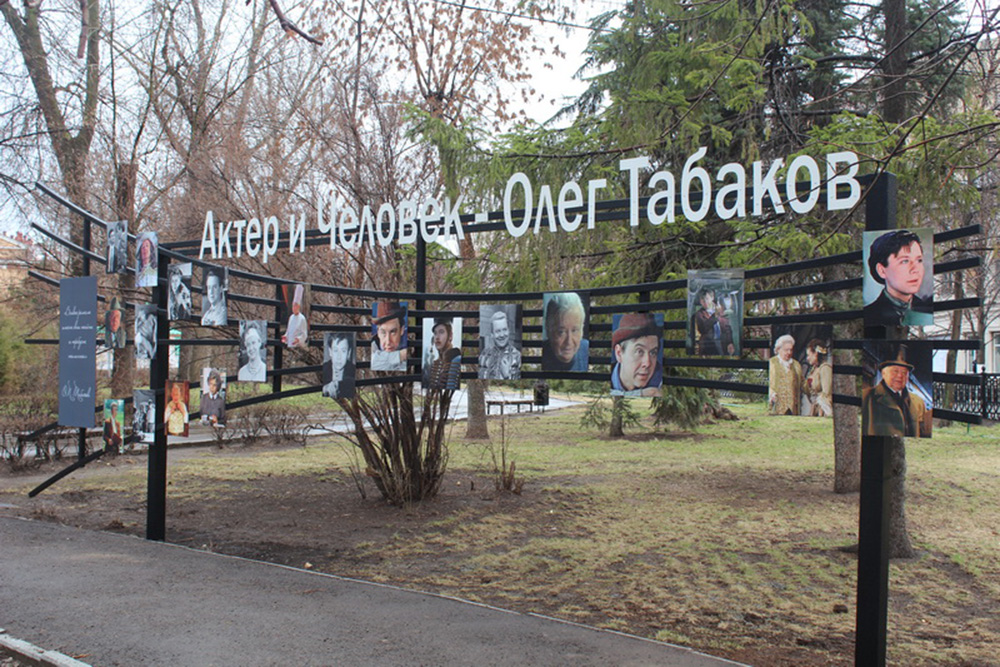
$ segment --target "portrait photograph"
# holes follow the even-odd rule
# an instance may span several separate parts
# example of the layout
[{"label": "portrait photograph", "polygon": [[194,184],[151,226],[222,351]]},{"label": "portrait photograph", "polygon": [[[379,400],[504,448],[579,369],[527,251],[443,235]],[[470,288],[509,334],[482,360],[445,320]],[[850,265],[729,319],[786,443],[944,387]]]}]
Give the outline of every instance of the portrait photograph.
[{"label": "portrait photograph", "polygon": [[355,397],[355,368],[356,337],[354,332],[324,332],[322,376],[323,385],[321,395],[336,399],[347,399]]},{"label": "portrait photograph", "polygon": [[587,335],[589,300],[586,296],[573,292],[561,292],[557,293],[544,293],[543,298],[542,335],[543,339],[542,370],[549,371],[587,371],[589,360],[589,342]]},{"label": "portrait photograph", "polygon": [[790,415],[832,417],[833,405],[832,324],[809,325],[772,325],[771,332],[769,370],[768,412],[772,415]]},{"label": "portrait photograph", "polygon": [[237,380],[242,381],[265,382],[267,369],[266,361],[267,357],[266,320],[244,320],[239,323],[240,342],[239,347]]},{"label": "portrait photograph", "polygon": [[462,326],[462,317],[440,317],[438,318],[425,318],[422,323],[422,384],[424,389],[437,390],[455,390],[459,388],[462,357],[461,348]]},{"label": "portrait photograph", "polygon": [[192,312],[191,286],[192,280],[192,263],[180,263],[168,265],[168,316],[170,320],[186,320],[191,318]]},{"label": "portrait photograph", "polygon": [[286,325],[281,338],[283,343],[289,348],[308,348],[308,321],[310,306],[310,286],[302,284],[283,284],[281,288],[283,296],[283,309]]},{"label": "portrait photograph", "polygon": [[102,436],[106,449],[113,452],[117,452],[121,450],[124,442],[124,418],[125,410],[124,399],[104,399],[104,416],[103,421]]},{"label": "portrait photograph", "polygon": [[125,348],[127,342],[127,338],[123,323],[124,312],[120,298],[116,296],[113,297],[105,314],[105,339],[106,347],[114,349],[120,349]]},{"label": "portrait photograph", "polygon": [[136,256],[137,260],[136,277],[136,287],[156,287],[158,283],[158,236],[156,232],[140,232],[136,238]]},{"label": "portrait photograph", "polygon": [[687,323],[687,337],[686,346],[688,354],[702,356],[737,356],[741,355],[742,337],[744,281],[743,269],[688,270]]},{"label": "portrait photograph", "polygon": [[407,302],[387,301],[379,301],[372,304],[372,316],[371,369],[378,371],[407,371],[408,347],[408,306]]},{"label": "portrait photograph", "polygon": [[863,259],[864,275],[863,286],[864,320],[866,326],[902,327],[933,325],[933,231],[929,228],[918,228],[863,232]]},{"label": "portrait photograph", "polygon": [[869,341],[864,341],[862,368],[862,434],[876,436],[931,437],[933,412],[932,357],[932,341]]},{"label": "portrait photograph", "polygon": [[166,383],[166,405],[164,413],[164,422],[167,435],[189,437],[189,383],[185,381],[168,381]]},{"label": "portrait photograph", "polygon": [[522,340],[522,308],[520,304],[482,304],[479,311],[479,328],[480,340],[478,378],[483,379],[516,380],[521,378]]},{"label": "portrait photograph", "polygon": [[127,249],[128,234],[127,229],[127,221],[107,222],[107,256],[106,273],[110,274],[119,273],[125,273],[127,269],[128,254]]},{"label": "portrait photograph", "polygon": [[612,349],[611,396],[654,397],[661,396],[663,379],[663,315],[650,313],[614,314],[612,322]]},{"label": "portrait photograph", "polygon": [[228,323],[227,302],[226,295],[228,288],[228,271],[227,267],[209,266],[204,266],[202,276],[202,285],[203,289],[202,300],[201,322],[202,326],[224,326]]},{"label": "portrait photograph", "polygon": [[204,425],[208,425],[219,428],[226,427],[226,374],[224,369],[205,367],[202,371],[201,380],[200,409],[201,421]]},{"label": "portrait photograph", "polygon": [[151,360],[155,357],[157,349],[157,304],[141,304],[136,306],[134,326],[134,336],[135,354],[137,359]]},{"label": "portrait photograph", "polygon": [[154,390],[133,390],[133,410],[132,427],[135,442],[150,444],[154,442],[156,421],[155,394]]}]

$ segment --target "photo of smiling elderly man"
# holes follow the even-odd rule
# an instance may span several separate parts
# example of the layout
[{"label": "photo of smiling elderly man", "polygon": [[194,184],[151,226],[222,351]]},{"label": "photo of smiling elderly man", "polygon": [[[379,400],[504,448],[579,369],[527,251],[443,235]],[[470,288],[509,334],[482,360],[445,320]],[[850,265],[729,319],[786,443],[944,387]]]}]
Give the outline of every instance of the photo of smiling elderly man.
[{"label": "photo of smiling elderly man", "polygon": [[586,337],[587,303],[584,297],[572,292],[563,293],[546,293],[543,297],[543,336],[542,369],[548,371],[586,371],[588,367],[589,349],[589,341]]},{"label": "photo of smiling elderly man", "polygon": [[611,376],[611,396],[650,397],[660,396],[663,376],[662,354],[663,314],[629,313],[613,317],[612,349],[614,365]]},{"label": "photo of smiling elderly man", "polygon": [[521,378],[522,346],[522,309],[520,304],[481,304],[479,314],[480,348],[478,375],[480,379],[516,380]]},{"label": "photo of smiling elderly man", "polygon": [[864,315],[866,326],[884,326],[888,327],[933,325],[933,233],[928,227],[919,229],[867,232],[863,234],[865,271],[863,294],[865,304]]},{"label": "photo of smiling elderly man", "polygon": [[862,380],[863,387],[862,410],[862,435],[881,436],[931,437],[933,412],[932,353],[930,341],[865,341],[863,349]]}]

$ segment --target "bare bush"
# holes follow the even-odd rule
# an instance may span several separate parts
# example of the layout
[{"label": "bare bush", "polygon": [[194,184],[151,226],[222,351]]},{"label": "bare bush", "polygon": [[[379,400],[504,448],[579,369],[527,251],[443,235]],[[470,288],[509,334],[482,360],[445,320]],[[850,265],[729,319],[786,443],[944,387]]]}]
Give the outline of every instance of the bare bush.
[{"label": "bare bush", "polygon": [[64,445],[62,439],[66,434],[62,431],[51,431],[41,435],[31,441],[25,440],[24,436],[33,432],[51,422],[56,409],[55,401],[50,397],[26,395],[0,397],[0,400],[0,448],[0,458],[15,470],[23,469],[42,462],[61,458]]},{"label": "bare bush", "polygon": [[371,478],[385,499],[396,506],[433,497],[438,493],[446,467],[447,451],[444,441],[445,427],[453,393],[451,390],[432,390],[425,393],[419,419],[415,411],[412,382],[382,385],[359,391],[356,397],[350,400],[337,399],[354,426],[353,432],[340,434],[360,449],[366,465],[365,474]]},{"label": "bare bush", "polygon": [[268,403],[260,403],[230,410],[226,429],[214,429],[215,442],[220,447],[228,440],[239,440],[248,445],[257,443],[266,438],[279,442],[292,442],[304,444],[308,426],[307,422],[308,414],[306,410],[300,407]]},{"label": "bare bush", "polygon": [[516,474],[516,464],[510,447],[513,431],[507,417],[501,417],[500,424],[500,441],[499,445],[490,444],[489,448],[492,464],[492,474],[496,491],[502,493],[511,492],[518,495],[523,491],[524,479]]}]

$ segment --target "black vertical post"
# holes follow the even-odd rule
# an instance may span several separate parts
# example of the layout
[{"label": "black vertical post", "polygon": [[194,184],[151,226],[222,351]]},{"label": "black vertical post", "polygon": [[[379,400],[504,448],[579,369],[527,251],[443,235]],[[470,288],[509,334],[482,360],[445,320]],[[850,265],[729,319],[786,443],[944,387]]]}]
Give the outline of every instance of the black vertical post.
[{"label": "black vertical post", "polygon": [[[861,462],[861,484],[859,508],[859,541],[855,651],[855,665],[884,667],[886,659],[889,562],[889,496],[886,484],[890,469],[888,437],[862,435]],[[883,173],[873,182],[866,198],[866,230],[883,230],[896,228],[897,198],[898,179],[892,173]],[[887,336],[886,328],[881,326],[871,327],[865,326],[865,340],[885,340]]]},{"label": "black vertical post", "polygon": [[157,307],[157,336],[156,352],[150,366],[150,389],[155,392],[155,422],[154,441],[149,451],[147,481],[147,514],[146,539],[160,541],[165,539],[166,490],[167,484],[167,441],[166,426],[163,419],[166,405],[165,385],[169,374],[169,321],[167,312],[168,272],[169,260],[161,253],[158,258],[158,273],[157,286],[152,289],[152,299]]},{"label": "black vertical post", "polygon": [[[426,243],[422,237],[418,235],[417,239],[416,248],[415,291],[422,295],[426,293],[426,268],[427,254]],[[422,336],[423,326],[423,316],[418,316],[415,320],[415,325],[417,328],[417,337]],[[417,299],[415,304],[416,310],[421,311],[426,307],[426,301],[423,299]],[[416,358],[422,360],[417,368],[418,372],[423,373],[422,362],[423,355],[419,349],[416,353]],[[461,347],[461,341],[457,344]]]},{"label": "black vertical post", "polygon": [[[83,222],[83,236],[82,240],[84,250],[89,252],[92,248],[92,241],[91,222],[89,218],[84,215]],[[78,459],[83,460],[87,454],[86,449],[87,443],[86,439],[87,429],[81,427],[78,431]],[[89,276],[91,272],[91,261],[89,256],[85,252],[82,262],[82,270],[83,276]]]},{"label": "black vertical post", "polygon": [[[284,346],[281,342],[281,324],[283,312],[281,303],[284,297],[281,284],[275,285],[275,293],[278,303],[275,308],[275,319],[276,323],[274,331],[274,338],[278,340],[274,350],[273,367],[275,371],[279,370],[283,368],[283,358]],[[277,393],[282,391],[282,376],[279,372],[272,375],[272,392]]]}]

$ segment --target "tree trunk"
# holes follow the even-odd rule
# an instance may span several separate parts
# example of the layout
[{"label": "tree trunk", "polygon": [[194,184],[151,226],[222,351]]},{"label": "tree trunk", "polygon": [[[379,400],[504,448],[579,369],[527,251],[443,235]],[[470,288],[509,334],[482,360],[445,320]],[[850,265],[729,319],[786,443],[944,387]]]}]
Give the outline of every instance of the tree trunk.
[{"label": "tree trunk", "polygon": [[903,437],[892,436],[887,438],[887,445],[889,449],[889,465],[888,478],[886,482],[889,496],[889,558],[911,558],[915,556],[915,551],[909,538],[905,507],[906,494],[905,483],[907,466],[905,452],[905,441]]},{"label": "tree trunk", "polygon": [[[118,166],[116,182],[115,211],[116,219],[127,221],[129,232],[135,233],[134,201],[137,167],[134,162]],[[134,346],[127,346],[113,351],[113,368],[110,385],[112,396],[127,396],[132,392],[134,377]],[[134,288],[134,277],[130,273],[115,275],[119,294],[125,289]],[[123,312],[122,326],[126,327],[125,332],[132,331],[132,311],[126,308]],[[130,244],[125,244],[127,249]]]},{"label": "tree trunk", "polygon": [[615,438],[619,438],[624,436],[623,425],[623,414],[622,405],[624,398],[620,396],[614,396],[609,429],[609,436]]},{"label": "tree trunk", "polygon": [[[833,413],[835,467],[834,492],[842,494],[860,491],[861,471],[861,439],[857,406],[834,403]],[[835,374],[833,382],[834,393],[852,396],[856,395],[856,379],[850,376]],[[835,364],[849,364],[851,361],[849,353],[842,351],[835,354]]]},{"label": "tree trunk", "polygon": [[903,123],[907,116],[906,109],[907,104],[906,95],[907,52],[903,45],[907,37],[907,14],[905,0],[883,0],[883,10],[885,26],[885,46],[886,54],[882,66],[885,83],[883,90],[884,97],[882,105],[883,119],[893,125]]},{"label": "tree trunk", "polygon": [[486,414],[485,393],[486,381],[475,379],[467,382],[467,394],[468,398],[467,411],[468,412],[466,439],[488,439],[489,437]]}]

